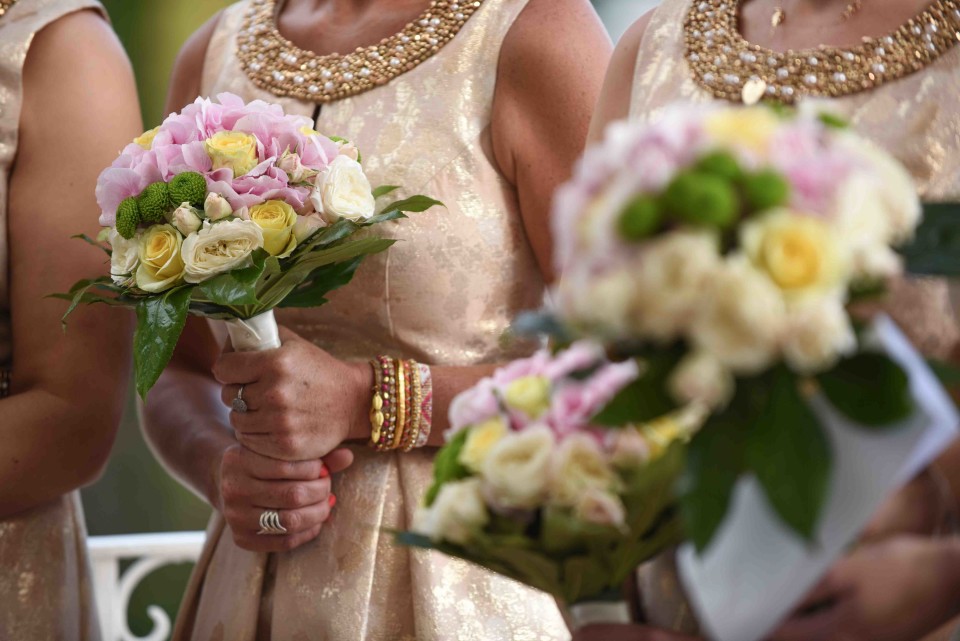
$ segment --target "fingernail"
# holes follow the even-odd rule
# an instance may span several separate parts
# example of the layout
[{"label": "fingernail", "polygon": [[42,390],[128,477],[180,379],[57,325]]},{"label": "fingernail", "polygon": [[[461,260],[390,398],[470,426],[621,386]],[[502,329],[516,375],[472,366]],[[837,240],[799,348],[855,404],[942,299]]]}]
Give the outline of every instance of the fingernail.
[{"label": "fingernail", "polygon": [[329,503],[331,508],[332,508],[336,505],[337,501],[337,500],[336,496],[331,494],[329,497]]},{"label": "fingernail", "polygon": [[325,466],[322,466],[320,474],[320,478],[328,478],[329,476],[329,472]]}]

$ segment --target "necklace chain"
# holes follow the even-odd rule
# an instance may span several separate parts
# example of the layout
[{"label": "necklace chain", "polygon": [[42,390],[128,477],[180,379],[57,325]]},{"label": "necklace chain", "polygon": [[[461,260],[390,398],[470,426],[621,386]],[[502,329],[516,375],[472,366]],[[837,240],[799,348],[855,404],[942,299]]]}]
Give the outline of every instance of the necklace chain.
[{"label": "necklace chain", "polygon": [[[852,2],[848,3],[840,17],[845,21],[850,19],[862,9],[862,0],[852,0]],[[771,26],[774,30],[786,21],[787,15],[782,5],[777,5],[771,17]]]},{"label": "necklace chain", "polygon": [[864,38],[860,45],[845,48],[823,47],[806,50],[778,52],[744,41],[738,30],[738,8],[741,0],[694,0],[684,22],[685,54],[696,81],[717,98],[751,103],[761,99],[790,103],[805,95],[835,97],[862,92],[923,69],[955,46],[960,38],[960,7],[957,0],[936,0],[923,12],[889,35],[879,38]]},{"label": "necklace chain", "polygon": [[467,21],[482,5],[483,0],[434,0],[428,9],[400,32],[372,46],[357,48],[353,53],[320,55],[301,49],[281,35],[277,27],[277,0],[252,0],[237,39],[237,56],[243,69],[254,84],[278,96],[287,96],[319,103],[328,103],[371,90],[413,69],[434,55],[458,33]]}]

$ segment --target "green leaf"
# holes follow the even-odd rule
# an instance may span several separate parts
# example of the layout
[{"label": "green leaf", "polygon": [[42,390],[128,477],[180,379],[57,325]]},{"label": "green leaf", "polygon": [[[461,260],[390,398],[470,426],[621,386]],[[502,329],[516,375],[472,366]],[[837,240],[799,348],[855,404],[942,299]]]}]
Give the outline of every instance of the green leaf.
[{"label": "green leaf", "polygon": [[610,546],[623,536],[616,528],[587,523],[575,517],[570,510],[553,506],[548,506],[543,510],[540,534],[540,540],[543,550],[551,555],[568,554],[572,552],[583,552],[598,547]]},{"label": "green leaf", "polygon": [[419,213],[427,210],[435,206],[445,206],[442,202],[423,195],[415,195],[403,200],[392,203],[383,208],[383,212],[398,211],[412,213]]},{"label": "green leaf", "polygon": [[862,352],[840,361],[835,367],[817,377],[823,393],[836,409],[857,424],[868,428],[879,429],[893,426],[908,417],[914,409],[907,375],[894,361],[884,354],[876,352]]},{"label": "green leaf", "polygon": [[471,472],[459,461],[460,454],[466,442],[469,430],[465,429],[457,433],[455,437],[440,450],[434,460],[434,482],[427,492],[424,499],[426,506],[431,507],[444,484],[469,477]]},{"label": "green leaf", "polygon": [[392,185],[382,185],[374,189],[372,193],[373,193],[374,198],[379,198],[400,189],[400,186]]},{"label": "green leaf", "polygon": [[351,281],[357,269],[365,257],[359,256],[352,260],[325,266],[319,268],[309,275],[307,279],[287,295],[278,307],[285,308],[293,307],[302,308],[317,307],[327,302],[326,294],[347,284]]},{"label": "green leaf", "polygon": [[361,223],[361,227],[368,227],[395,220],[405,219],[407,216],[399,210],[389,210],[377,214]]},{"label": "green leaf", "polygon": [[746,448],[746,465],[756,476],[774,510],[789,527],[806,540],[812,540],[826,499],[831,470],[832,456],[829,442],[818,420],[800,394],[797,376],[784,366],[780,366],[765,376],[765,406],[750,424]]},{"label": "green leaf", "polygon": [[561,344],[570,344],[573,340],[573,335],[553,313],[544,310],[529,312],[521,312],[511,324],[510,333],[518,337],[532,337],[545,336]]},{"label": "green leaf", "polygon": [[157,381],[170,360],[185,324],[193,287],[185,286],[170,290],[164,294],[144,299],[137,306],[137,326],[134,338],[134,369],[137,391],[141,398],[145,399],[148,392]]},{"label": "green leaf", "polygon": [[265,251],[259,248],[252,255],[252,264],[247,267],[234,270],[217,276],[201,283],[197,289],[208,301],[218,305],[226,306],[245,305],[254,305],[258,303],[256,288],[257,283],[264,271],[266,258],[270,255]]},{"label": "green leaf", "polygon": [[960,387],[960,367],[948,362],[932,359],[928,359],[927,364],[940,382],[947,389]]},{"label": "green leaf", "polygon": [[593,424],[612,427],[621,427],[626,425],[648,422],[676,410],[677,405],[667,390],[667,382],[671,373],[683,355],[683,349],[676,347],[653,354],[644,360],[641,365],[642,372],[640,377],[624,388],[591,420]]},{"label": "green leaf", "polygon": [[687,534],[699,553],[704,552],[727,514],[733,489],[744,468],[746,448],[746,424],[732,407],[725,412],[711,417],[688,445],[686,467],[680,484],[681,490],[680,506]]},{"label": "green leaf", "polygon": [[562,583],[564,590],[564,598],[567,603],[574,603],[587,600],[591,600],[610,591],[616,586],[612,581],[611,572],[601,564],[596,557],[588,556],[579,556],[566,559],[562,567],[563,572]]},{"label": "green leaf", "polygon": [[899,249],[904,259],[907,272],[916,275],[960,276],[960,203],[943,203],[928,203],[924,205],[923,218],[910,244]]}]

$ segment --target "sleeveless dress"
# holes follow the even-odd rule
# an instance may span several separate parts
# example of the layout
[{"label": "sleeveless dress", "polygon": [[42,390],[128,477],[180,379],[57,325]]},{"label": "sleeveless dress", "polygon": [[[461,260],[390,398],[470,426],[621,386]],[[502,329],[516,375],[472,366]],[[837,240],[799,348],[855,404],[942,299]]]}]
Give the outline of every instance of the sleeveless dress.
[{"label": "sleeveless dress", "polygon": [[[501,43],[528,0],[486,0],[454,38],[432,57],[381,87],[322,106],[317,130],[354,141],[363,154],[365,168],[373,185],[403,185],[402,197],[422,192],[447,204],[377,231],[400,240],[387,252],[367,259],[350,285],[332,295],[329,304],[317,309],[278,310],[277,320],[341,359],[365,359],[383,353],[439,365],[465,366],[502,361],[526,354],[525,348],[502,346],[501,337],[517,313],[540,305],[545,285],[522,224],[516,191],[500,174],[493,160],[489,126]],[[246,641],[477,640],[550,641],[569,637],[555,603],[548,596],[456,560],[396,546],[386,529],[406,529],[432,477],[433,449],[425,448],[408,453],[379,453],[358,445],[354,464],[332,481],[338,504],[318,539],[288,554],[262,555],[238,549],[218,515],[211,522],[208,542],[187,592],[173,638],[177,641]],[[241,69],[235,44],[249,1],[227,8],[209,45],[202,78],[202,93],[212,96],[224,91],[281,104],[288,112],[311,115],[317,105],[273,95],[256,87]]]},{"label": "sleeveless dress", "polygon": [[[960,109],[960,46],[955,46],[922,70],[867,91],[830,99],[826,104],[832,111],[848,121],[857,132],[868,137],[883,147],[907,167],[917,184],[921,197],[926,201],[960,201],[960,137],[957,132]],[[693,0],[665,0],[652,15],[641,44],[635,69],[629,118],[642,120],[655,118],[660,110],[674,102],[700,103],[713,100],[714,96],[697,83],[686,59],[683,23]],[[957,354],[960,330],[952,310],[947,281],[935,278],[912,278],[893,284],[885,308],[923,354],[945,360]],[[647,616],[654,622],[667,627],[691,629],[689,612],[670,564],[661,559],[640,574]]]},{"label": "sleeveless dress", "polygon": [[[0,640],[96,641],[100,638],[85,542],[86,534],[78,492],[73,492],[53,502],[0,521]],[[84,9],[96,9],[106,18],[106,13],[96,0],[20,0],[14,3],[0,1],[0,7],[10,6],[0,17],[0,370],[11,369],[13,340],[11,329],[7,238],[8,185],[17,149],[22,96],[22,71],[33,37],[46,26],[63,16]]]}]

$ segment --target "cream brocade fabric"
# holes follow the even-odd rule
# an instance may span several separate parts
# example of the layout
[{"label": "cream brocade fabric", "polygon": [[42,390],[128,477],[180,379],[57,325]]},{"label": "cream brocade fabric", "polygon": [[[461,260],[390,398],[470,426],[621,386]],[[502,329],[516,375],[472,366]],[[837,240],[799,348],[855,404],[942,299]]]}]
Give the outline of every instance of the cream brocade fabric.
[{"label": "cream brocade fabric", "polygon": [[[412,216],[386,230],[400,240],[389,252],[366,260],[352,283],[319,309],[278,312],[278,320],[341,359],[366,359],[383,352],[432,364],[465,365],[497,362],[523,354],[503,347],[500,338],[517,312],[540,305],[544,284],[521,222],[516,192],[498,172],[492,160],[489,129],[497,63],[503,39],[527,0],[487,0],[451,42],[421,66],[372,91],[324,106],[317,129],[353,140],[360,147],[371,183],[404,185],[403,196],[421,192],[442,200],[447,207]],[[174,637],[175,641],[293,641],[484,640],[549,641],[569,638],[554,602],[546,596],[456,560],[395,546],[385,528],[406,528],[431,478],[434,449],[384,455],[358,446],[354,465],[333,480],[338,505],[318,539],[290,553],[266,556],[239,550],[218,517],[211,522],[208,542],[185,599]],[[229,90],[249,100],[256,98],[281,103],[288,112],[311,115],[316,105],[291,99],[280,99],[255,87],[242,72],[235,55],[235,40],[247,3],[242,1],[226,10],[209,46],[201,87],[206,96]]]},{"label": "cream brocade fabric", "polygon": [[[86,535],[79,495],[75,492],[48,504],[0,521],[0,640],[18,640],[95,641],[100,639],[85,543]],[[84,9],[94,9],[106,14],[96,0],[19,0],[0,19],[0,368],[9,363],[13,346],[10,328],[9,269],[7,226],[8,183],[17,149],[22,97],[22,70],[33,37],[46,26],[67,14]]]},{"label": "cream brocade fabric", "polygon": [[[917,182],[921,196],[928,201],[960,201],[960,47],[954,47],[924,70],[864,92],[826,101],[831,110],[849,121],[857,131],[877,142],[905,164]],[[631,119],[652,120],[666,106],[675,102],[701,103],[715,99],[697,84],[686,61],[682,24],[692,0],[665,0],[655,11],[644,35],[635,69],[630,114]],[[946,359],[954,353],[960,340],[960,332],[952,311],[947,283],[941,279],[925,278],[899,282],[894,285],[886,308],[919,349],[929,356]],[[690,616],[673,569],[661,565],[641,573],[648,617],[666,627],[689,630]]]}]

